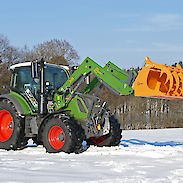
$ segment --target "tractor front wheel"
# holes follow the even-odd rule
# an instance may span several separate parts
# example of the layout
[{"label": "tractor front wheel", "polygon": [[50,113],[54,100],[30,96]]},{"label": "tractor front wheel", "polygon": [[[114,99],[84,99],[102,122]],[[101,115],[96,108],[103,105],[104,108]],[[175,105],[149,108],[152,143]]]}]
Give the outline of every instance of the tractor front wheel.
[{"label": "tractor front wheel", "polygon": [[70,153],[77,152],[78,148],[79,150],[81,146],[84,138],[84,131],[79,124],[77,124],[75,120],[72,118],[65,118],[53,117],[47,120],[42,128],[42,141],[43,145],[46,149],[47,152],[52,153],[57,153],[62,151],[68,153]]},{"label": "tractor front wheel", "polygon": [[122,134],[122,130],[120,128],[120,124],[119,124],[117,119],[115,119],[112,115],[110,118],[109,116],[110,126],[110,130],[109,134],[108,134],[104,136],[98,137],[100,138],[93,137],[89,138],[88,140],[87,138],[87,144],[90,145],[95,145],[99,147],[106,146],[117,146],[120,142],[122,137],[121,132]]}]

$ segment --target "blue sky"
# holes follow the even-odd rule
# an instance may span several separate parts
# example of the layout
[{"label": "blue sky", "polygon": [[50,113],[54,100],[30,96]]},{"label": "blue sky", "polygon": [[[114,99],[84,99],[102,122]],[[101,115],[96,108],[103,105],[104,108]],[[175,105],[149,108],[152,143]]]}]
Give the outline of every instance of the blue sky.
[{"label": "blue sky", "polygon": [[94,0],[38,0],[0,0],[0,32],[10,40],[10,44],[17,47],[22,47],[26,44],[30,49],[35,45],[54,39],[64,39],[70,43],[78,53],[80,57],[79,64],[88,56],[94,60],[102,66],[110,60],[120,67],[123,68],[142,66],[144,62],[145,56],[149,56],[152,61],[158,63],[166,63],[170,65],[183,59],[183,0]]}]

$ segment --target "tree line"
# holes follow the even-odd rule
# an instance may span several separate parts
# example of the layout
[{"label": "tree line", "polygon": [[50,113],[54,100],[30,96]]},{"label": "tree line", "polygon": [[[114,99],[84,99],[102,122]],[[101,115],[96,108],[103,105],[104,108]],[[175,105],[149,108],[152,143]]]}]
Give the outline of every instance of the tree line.
[{"label": "tree line", "polygon": [[[112,113],[118,118],[121,125],[122,129],[147,129],[162,128],[183,127],[183,117],[182,110],[183,104],[181,100],[166,100],[145,98],[135,97],[133,95],[127,96],[118,96],[108,89],[109,88],[104,87],[99,94],[100,98],[108,102],[108,106]],[[78,65],[78,61],[79,57],[76,51],[71,44],[64,40],[54,39],[50,41],[44,42],[35,46],[30,50],[26,45],[22,48],[18,48],[11,45],[7,37],[0,33],[0,94],[7,91],[7,88],[2,88],[2,86],[9,86],[10,78],[11,74],[7,69],[10,65],[21,62],[44,58],[45,61],[51,63],[67,65]],[[139,67],[135,69],[138,73]]]},{"label": "tree line", "polygon": [[183,103],[182,100],[173,100],[157,99],[145,98],[135,97],[133,95],[129,96],[125,96],[125,102],[118,105],[112,110],[115,115],[119,120],[121,124],[122,129],[153,129],[172,128],[183,127],[183,115],[182,111],[183,107]]}]

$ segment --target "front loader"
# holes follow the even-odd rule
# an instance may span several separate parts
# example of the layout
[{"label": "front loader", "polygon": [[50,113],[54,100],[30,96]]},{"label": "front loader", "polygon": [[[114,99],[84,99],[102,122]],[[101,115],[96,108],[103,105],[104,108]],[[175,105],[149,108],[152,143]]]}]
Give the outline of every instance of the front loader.
[{"label": "front loader", "polygon": [[[114,146],[118,145],[121,139],[121,130],[117,119],[113,117],[107,107],[107,102],[98,98],[98,94],[104,85],[119,95],[128,95],[133,93],[132,84],[136,75],[132,69],[128,74],[109,61],[104,68],[100,66],[91,59],[87,57],[79,67],[75,71],[71,76],[67,66],[63,66],[45,63],[43,59],[39,61],[27,62],[16,64],[10,67],[12,74],[9,94],[0,95],[0,148],[8,150],[12,149],[15,150],[23,148],[26,146],[28,140],[31,139],[38,145],[43,145],[48,153],[56,153],[62,151],[68,153],[77,153],[81,152],[82,146],[82,142],[86,141],[88,145],[107,146]],[[88,80],[86,87],[80,92],[78,92],[79,85]],[[95,76],[92,82],[90,76],[92,75]],[[91,90],[94,93],[91,95]]]}]

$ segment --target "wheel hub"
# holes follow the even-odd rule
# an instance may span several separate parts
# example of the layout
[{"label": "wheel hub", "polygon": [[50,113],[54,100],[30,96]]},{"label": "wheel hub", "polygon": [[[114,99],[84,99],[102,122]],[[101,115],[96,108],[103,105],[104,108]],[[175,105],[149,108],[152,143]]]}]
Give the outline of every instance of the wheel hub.
[{"label": "wheel hub", "polygon": [[13,122],[11,122],[8,124],[8,128],[12,130],[13,128]]},{"label": "wheel hub", "polygon": [[54,126],[49,130],[48,135],[49,144],[50,144],[52,148],[56,149],[60,149],[64,146],[65,142],[65,134],[63,130],[60,126],[54,125],[56,126]]},{"label": "wheel hub", "polygon": [[64,135],[65,134],[61,133],[58,135],[58,139],[61,141],[65,140],[64,139]]}]

